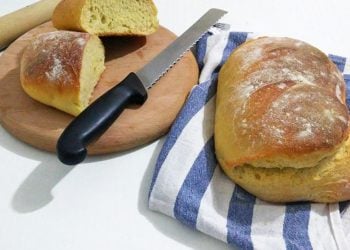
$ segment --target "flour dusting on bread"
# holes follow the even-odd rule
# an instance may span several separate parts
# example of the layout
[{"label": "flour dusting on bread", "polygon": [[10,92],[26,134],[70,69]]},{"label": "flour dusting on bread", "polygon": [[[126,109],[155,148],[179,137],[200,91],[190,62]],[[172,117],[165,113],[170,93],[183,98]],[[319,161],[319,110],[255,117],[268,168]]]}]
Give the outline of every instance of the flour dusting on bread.
[{"label": "flour dusting on bread", "polygon": [[[55,84],[69,84],[74,80],[71,73],[72,71],[72,65],[81,63],[78,58],[87,43],[88,34],[65,31],[54,31],[38,35],[30,46],[32,50],[38,51],[37,60],[40,62],[47,62],[40,67],[45,67],[45,74],[40,77],[46,77],[47,80]],[[31,76],[37,72],[30,72]]]},{"label": "flour dusting on bread", "polygon": [[288,38],[263,37],[246,42],[234,51],[220,70],[216,100],[215,127],[214,135],[216,156],[222,169],[234,182],[261,199],[276,202],[283,202],[309,200],[320,202],[332,202],[350,199],[350,171],[348,165],[350,157],[349,116],[345,98],[345,82],[336,66],[326,55],[316,48],[304,42]]},{"label": "flour dusting on bread", "polygon": [[[226,131],[217,131],[219,138],[221,133],[226,140],[231,140],[230,144],[237,145],[229,158],[233,166],[245,163],[266,167],[273,165],[270,161],[266,163],[256,162],[265,157],[273,158],[274,155],[310,154],[314,152],[318,155],[315,160],[309,160],[294,167],[311,167],[317,162],[333,153],[335,149],[345,141],[348,128],[349,115],[345,103],[345,83],[335,65],[319,50],[303,42],[287,38],[260,38],[246,42],[235,50],[229,59],[230,63],[224,66],[219,76],[217,117],[226,116],[226,124],[235,124],[223,126]],[[294,165],[293,161],[284,163],[286,167]],[[317,152],[330,152],[321,154]]]},{"label": "flour dusting on bread", "polygon": [[87,107],[93,91],[104,69],[104,48],[102,43],[98,37],[87,33],[66,31],[55,31],[41,34],[34,38],[24,51],[21,61],[21,83],[25,92],[34,99],[59,109],[73,115],[78,115],[81,111]]},{"label": "flour dusting on bread", "polygon": [[54,82],[58,80],[63,74],[63,66],[61,60],[56,57],[53,57],[53,64],[50,66],[50,70],[47,72],[45,72],[46,77],[52,82]]}]

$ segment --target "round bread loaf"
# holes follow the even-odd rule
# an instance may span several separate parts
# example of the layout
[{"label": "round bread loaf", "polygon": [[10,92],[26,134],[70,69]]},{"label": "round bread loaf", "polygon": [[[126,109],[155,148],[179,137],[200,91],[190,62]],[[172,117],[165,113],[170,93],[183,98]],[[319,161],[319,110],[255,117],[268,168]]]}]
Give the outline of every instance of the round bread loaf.
[{"label": "round bread loaf", "polygon": [[119,35],[148,35],[155,32],[158,29],[159,25],[157,17],[157,9],[152,0],[130,0],[126,1],[122,0],[98,1],[94,0],[62,0],[57,6],[53,13],[52,22],[57,29],[61,29],[79,31],[83,31],[101,36]]},{"label": "round bread loaf", "polygon": [[263,37],[246,42],[234,51],[220,71],[217,95],[215,126],[215,143],[217,159],[228,176],[251,193],[264,200],[278,202],[308,200],[326,202],[345,200],[350,198],[350,171],[346,166],[349,159],[349,142],[345,143],[349,132],[349,116],[345,101],[345,83],[340,72],[324,53],[307,43],[289,38]]},{"label": "round bread loaf", "polygon": [[37,36],[25,49],[22,56],[21,61],[20,79],[24,91],[35,100],[58,109],[75,116],[81,112],[88,106],[91,95],[104,69],[104,48],[102,43],[97,36],[85,33],[65,31],[54,31]]}]

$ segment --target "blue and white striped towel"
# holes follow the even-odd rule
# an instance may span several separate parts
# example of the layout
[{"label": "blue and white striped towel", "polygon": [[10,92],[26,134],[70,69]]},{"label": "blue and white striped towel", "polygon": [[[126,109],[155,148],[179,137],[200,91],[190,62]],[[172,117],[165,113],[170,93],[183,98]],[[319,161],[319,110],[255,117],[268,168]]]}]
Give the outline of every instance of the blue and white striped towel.
[{"label": "blue and white striped towel", "polygon": [[[217,77],[218,71],[229,55],[237,46],[255,35],[251,33],[234,32],[213,28],[197,43],[197,58],[201,71],[200,84],[193,89],[187,101],[172,127],[163,146],[157,161],[149,195],[149,205],[150,209],[163,213],[174,218],[191,227],[241,249],[350,249],[350,243],[348,239],[350,228],[350,209],[346,209],[349,203],[345,202],[334,204],[317,204],[306,202],[276,205],[265,202],[258,199],[230,181],[223,173],[217,164],[214,153],[213,131]],[[348,86],[348,93],[350,93],[350,63],[346,65],[346,58],[330,55],[330,57],[344,74]],[[347,97],[348,104],[350,104],[350,96]]]}]

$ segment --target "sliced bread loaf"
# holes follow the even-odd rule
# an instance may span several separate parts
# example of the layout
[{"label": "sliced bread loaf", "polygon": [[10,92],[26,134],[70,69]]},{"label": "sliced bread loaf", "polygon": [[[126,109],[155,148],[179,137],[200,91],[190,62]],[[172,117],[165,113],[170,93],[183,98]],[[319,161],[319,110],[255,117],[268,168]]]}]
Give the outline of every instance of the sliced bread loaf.
[{"label": "sliced bread loaf", "polygon": [[26,48],[22,56],[20,76],[23,89],[29,96],[38,101],[45,104],[56,108],[72,115],[76,116],[88,106],[91,95],[104,69],[104,48],[102,43],[97,36],[79,32],[63,31],[56,31],[42,34],[35,38]]},{"label": "sliced bread loaf", "polygon": [[157,10],[152,0],[112,0],[108,1],[88,0],[64,0],[59,3],[54,12],[52,19],[54,26],[58,29],[62,29],[79,31],[83,31],[101,36],[122,35],[147,35],[156,31],[158,27]]}]

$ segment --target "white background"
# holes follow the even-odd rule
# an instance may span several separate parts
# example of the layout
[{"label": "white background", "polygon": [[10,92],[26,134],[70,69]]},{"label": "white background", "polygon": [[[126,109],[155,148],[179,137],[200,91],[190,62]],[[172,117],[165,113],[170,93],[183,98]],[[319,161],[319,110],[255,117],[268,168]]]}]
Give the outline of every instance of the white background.
[{"label": "white background", "polygon": [[[124,153],[100,157],[91,157],[85,163],[73,168],[62,165],[57,160],[55,155],[39,151],[16,140],[0,126],[0,250],[53,250],[82,249],[86,250],[143,249],[202,249],[230,249],[225,244],[186,227],[166,216],[147,210],[147,195],[155,161],[164,140],[157,141],[150,145]],[[340,55],[350,55],[350,4],[348,0],[316,0],[312,1],[298,0],[285,1],[279,0],[174,0],[154,0],[158,8],[160,23],[179,35],[208,9],[212,7],[225,9],[230,12],[220,21],[230,23],[233,30],[240,31],[251,31],[288,36],[305,40],[325,51]],[[0,16],[36,1],[10,1],[0,0]]]}]

